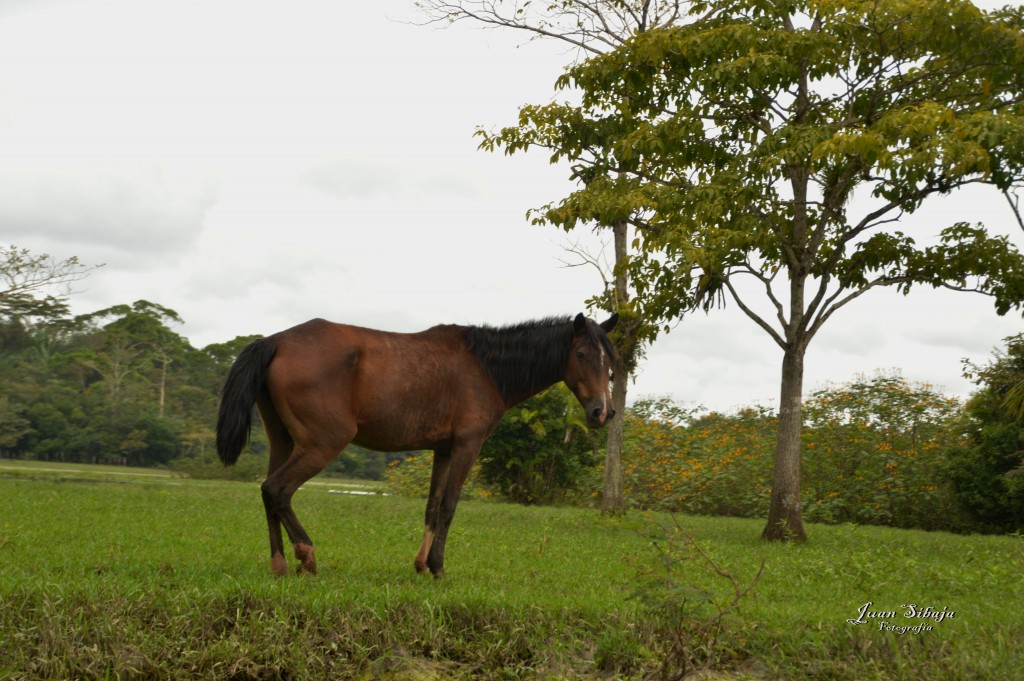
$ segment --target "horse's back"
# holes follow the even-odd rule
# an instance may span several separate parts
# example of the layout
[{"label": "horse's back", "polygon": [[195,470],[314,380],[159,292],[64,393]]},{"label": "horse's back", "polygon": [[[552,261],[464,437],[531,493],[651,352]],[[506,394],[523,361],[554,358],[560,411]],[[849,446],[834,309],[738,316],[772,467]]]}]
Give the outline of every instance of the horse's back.
[{"label": "horse's back", "polygon": [[355,431],[348,436],[361,445],[380,450],[430,448],[450,438],[467,419],[482,419],[499,407],[492,383],[465,343],[465,328],[451,325],[437,326],[419,333],[396,333],[314,319],[275,335],[277,354],[268,370],[267,385],[271,399],[289,430],[304,429],[337,432],[339,424]]}]

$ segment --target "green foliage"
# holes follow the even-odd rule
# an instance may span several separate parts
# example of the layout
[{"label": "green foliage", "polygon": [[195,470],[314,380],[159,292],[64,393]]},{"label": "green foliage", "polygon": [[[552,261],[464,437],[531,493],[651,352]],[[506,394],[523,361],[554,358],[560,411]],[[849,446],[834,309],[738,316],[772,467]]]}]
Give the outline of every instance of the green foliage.
[{"label": "green foliage", "polygon": [[66,297],[70,283],[84,278],[93,268],[82,264],[76,256],[59,262],[49,255],[34,255],[26,249],[20,249],[13,245],[9,247],[0,247],[0,318],[10,321],[23,319],[35,321],[56,319],[67,315]]},{"label": "green foliage", "polygon": [[[174,465],[182,470],[212,471],[213,425],[220,385],[236,350],[247,338],[212,347],[210,353],[195,349],[172,328],[182,321],[175,311],[141,299],[130,305],[120,305],[72,318],[65,311],[44,319],[22,313],[0,318],[0,403],[10,406],[0,413],[0,456],[24,459],[118,464],[135,466]],[[263,434],[254,431],[254,449],[263,447]]]},{"label": "green foliage", "polygon": [[525,504],[552,503],[565,500],[567,496],[580,491],[579,486],[585,472],[597,463],[597,440],[587,428],[578,403],[564,384],[559,383],[507,412],[496,430],[485,442],[480,455],[480,474],[483,481],[507,500]]},{"label": "green foliage", "polygon": [[1024,379],[1024,334],[1006,339],[1007,348],[984,367],[969,366],[969,373],[980,387],[967,402],[960,428],[961,439],[949,446],[947,474],[958,499],[973,517],[985,527],[998,531],[1011,532],[1024,530],[1024,424],[1005,399]]},{"label": "green foliage", "polygon": [[251,451],[245,456],[240,458],[235,465],[226,467],[211,452],[211,456],[181,456],[173,460],[169,467],[175,472],[199,480],[231,480],[251,482],[257,482],[262,480],[267,476],[268,458],[265,449],[257,445],[257,451]]},{"label": "green foliage", "polygon": [[639,402],[627,415],[623,460],[626,494],[631,503],[642,508],[712,515],[757,516],[766,511],[772,449],[777,421],[764,407],[745,408],[730,416],[716,412],[699,414],[697,410],[684,410],[663,399],[653,402]]},{"label": "green foliage", "polygon": [[[432,452],[417,452],[409,455],[402,459],[390,462],[384,475],[384,479],[389,494],[406,497],[424,499],[428,498],[432,464]],[[467,488],[471,482],[467,480]]]},{"label": "green foliage", "polygon": [[[672,320],[694,303],[725,289],[731,275],[768,276],[779,267],[818,279],[822,293],[807,310],[809,318],[823,322],[834,303],[845,304],[845,295],[888,284],[906,291],[919,284],[976,290],[994,296],[999,313],[1018,307],[1024,296],[1024,259],[1003,236],[990,236],[981,226],[954,225],[943,231],[938,244],[922,247],[906,235],[881,231],[892,217],[915,211],[926,198],[977,182],[1008,191],[1024,182],[1024,111],[1020,104],[1024,56],[1018,45],[1024,14],[1021,9],[984,13],[967,1],[813,2],[768,6],[758,0],[698,3],[687,23],[641,32],[617,48],[569,68],[556,87],[579,91],[580,105],[559,103],[521,108],[518,125],[492,133],[481,131],[482,147],[514,153],[537,147],[552,152],[552,161],[569,161],[580,189],[533,213],[535,220],[571,229],[582,223],[612,224],[627,221],[638,227],[633,273],[645,319]],[[877,201],[860,218],[850,214],[850,194],[862,184]]]},{"label": "green foliage", "polygon": [[[960,402],[937,393],[931,386],[910,384],[898,375],[881,374],[816,391],[803,407],[807,424],[803,437],[804,463],[802,481],[803,512],[809,520],[828,523],[850,522],[891,526],[965,531],[973,525],[963,514],[946,477],[946,450],[959,441],[955,426],[960,413]],[[714,515],[758,517],[767,511],[777,419],[767,407],[746,408],[729,415],[682,409],[665,400],[637,403],[627,417],[625,468],[627,496],[634,505],[644,508]]]},{"label": "green foliage", "polygon": [[1024,378],[1009,388],[1004,399],[1003,406],[1020,420],[1024,421]]},{"label": "green foliage", "polygon": [[952,427],[961,406],[959,401],[939,394],[930,385],[910,385],[901,376],[880,374],[870,378],[862,378],[842,386],[817,391],[804,407],[808,427],[804,437],[805,487],[808,502],[806,518],[828,522],[844,521],[931,529],[962,530],[967,526],[943,477],[944,450],[956,437]]}]

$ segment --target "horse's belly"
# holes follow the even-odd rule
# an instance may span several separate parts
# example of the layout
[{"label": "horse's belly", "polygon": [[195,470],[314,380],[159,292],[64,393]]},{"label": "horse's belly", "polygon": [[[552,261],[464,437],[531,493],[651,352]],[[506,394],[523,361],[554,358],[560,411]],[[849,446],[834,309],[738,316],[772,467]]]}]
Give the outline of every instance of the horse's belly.
[{"label": "horse's belly", "polygon": [[353,442],[361,446],[376,450],[389,452],[448,448],[457,440],[464,439],[481,441],[490,433],[500,420],[504,410],[501,403],[484,399],[456,399],[435,394],[433,400],[409,402],[398,400],[376,405],[370,412],[363,412],[362,418],[357,417],[357,428]]},{"label": "horse's belly", "polygon": [[397,420],[390,423],[368,423],[360,426],[353,441],[357,445],[378,451],[391,452],[414,450],[433,449],[443,446],[451,441],[453,434],[450,427],[439,427],[441,424],[429,425],[425,424],[418,426]]}]

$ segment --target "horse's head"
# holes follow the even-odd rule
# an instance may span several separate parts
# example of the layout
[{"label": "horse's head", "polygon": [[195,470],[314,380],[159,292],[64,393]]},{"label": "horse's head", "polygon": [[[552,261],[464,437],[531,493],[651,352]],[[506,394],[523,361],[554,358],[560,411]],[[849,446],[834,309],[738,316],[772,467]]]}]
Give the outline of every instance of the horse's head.
[{"label": "horse's head", "polygon": [[573,321],[573,331],[564,381],[584,408],[588,427],[598,428],[615,415],[609,388],[614,349],[607,335],[615,326],[619,317],[615,313],[605,322],[598,324],[588,319],[581,313]]}]

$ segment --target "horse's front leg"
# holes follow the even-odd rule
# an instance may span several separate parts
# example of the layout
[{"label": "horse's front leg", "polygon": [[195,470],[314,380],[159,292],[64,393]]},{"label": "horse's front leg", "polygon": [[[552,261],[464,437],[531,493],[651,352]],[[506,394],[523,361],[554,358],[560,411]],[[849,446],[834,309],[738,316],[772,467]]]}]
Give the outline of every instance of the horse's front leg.
[{"label": "horse's front leg", "polygon": [[435,578],[444,577],[444,554],[447,536],[463,487],[471,468],[479,453],[482,440],[454,447],[446,478],[439,487],[439,497],[436,508],[436,513],[433,517],[434,523],[427,528],[432,534],[432,540],[426,556],[426,565]]},{"label": "horse's front leg", "polygon": [[433,544],[439,522],[439,515],[441,496],[445,486],[449,472],[451,459],[451,449],[436,449],[433,455],[432,472],[429,492],[425,512],[424,533],[420,548],[414,560],[414,565],[417,572],[427,572],[429,568],[427,561],[430,550]]}]

